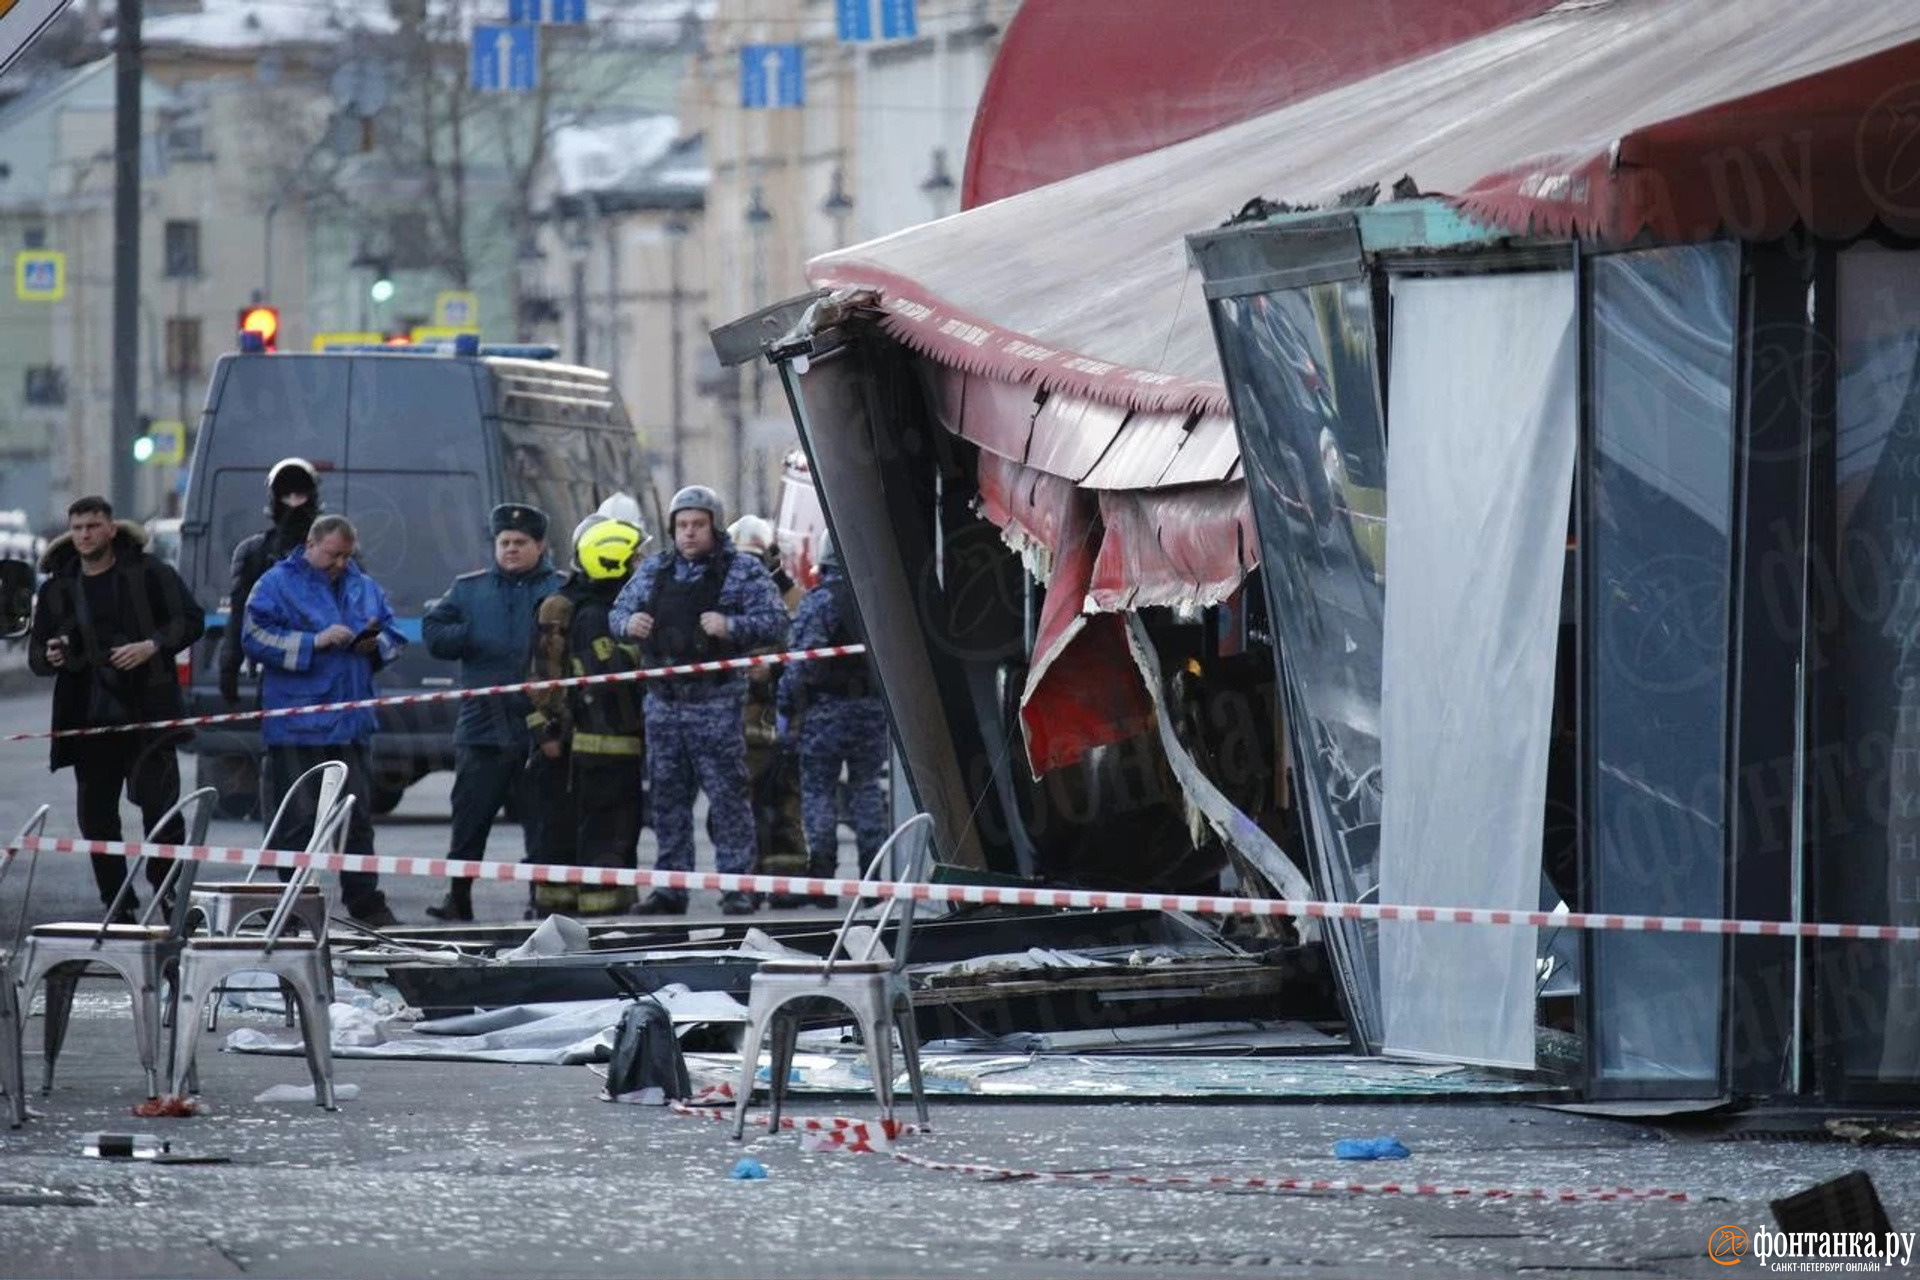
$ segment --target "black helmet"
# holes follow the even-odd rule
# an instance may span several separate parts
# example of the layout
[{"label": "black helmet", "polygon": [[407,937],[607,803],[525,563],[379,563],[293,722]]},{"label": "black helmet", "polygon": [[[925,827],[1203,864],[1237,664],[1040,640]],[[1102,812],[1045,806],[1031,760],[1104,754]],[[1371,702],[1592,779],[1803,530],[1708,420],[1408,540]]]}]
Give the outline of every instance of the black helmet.
[{"label": "black helmet", "polygon": [[318,474],[313,464],[300,457],[288,457],[277,462],[268,470],[267,483],[271,497],[279,499],[292,492],[304,492],[317,495],[319,487]]}]

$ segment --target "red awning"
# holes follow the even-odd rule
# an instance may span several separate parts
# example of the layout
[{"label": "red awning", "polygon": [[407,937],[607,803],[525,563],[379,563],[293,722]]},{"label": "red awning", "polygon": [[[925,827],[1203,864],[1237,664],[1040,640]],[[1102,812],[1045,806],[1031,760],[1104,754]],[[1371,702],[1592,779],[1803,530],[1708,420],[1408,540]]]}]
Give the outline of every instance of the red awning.
[{"label": "red awning", "polygon": [[[1560,6],[1241,122],[812,261],[808,275],[818,286],[878,289],[890,333],[947,366],[1143,410],[1228,412],[1201,285],[1185,254],[1185,235],[1216,226],[1254,196],[1315,205],[1372,182],[1384,190],[1406,175],[1423,191],[1458,195],[1505,226],[1579,226],[1625,241],[1643,220],[1693,236],[1785,225],[1789,210],[1812,210],[1819,228],[1858,229],[1863,211],[1907,226],[1903,81],[1920,84],[1920,6],[1877,0],[1613,0]],[[1641,218],[1631,184],[1663,183],[1675,216]],[[1619,161],[1598,184],[1596,164],[1619,144]],[[1760,193],[1751,205],[1730,198],[1737,187]]]},{"label": "red awning", "polygon": [[964,209],[996,200],[1245,120],[1546,9],[1554,0],[1112,0],[1025,0],[1006,30],[976,111],[962,191]]},{"label": "red awning", "polygon": [[1662,242],[1686,242],[1725,236],[1745,240],[1774,239],[1799,225],[1830,239],[1853,237],[1875,223],[1908,234],[1920,234],[1920,46],[1907,43],[1786,84],[1633,130],[1602,149],[1531,159],[1481,177],[1458,198],[1461,206],[1495,225],[1537,233],[1624,242],[1645,231]]}]

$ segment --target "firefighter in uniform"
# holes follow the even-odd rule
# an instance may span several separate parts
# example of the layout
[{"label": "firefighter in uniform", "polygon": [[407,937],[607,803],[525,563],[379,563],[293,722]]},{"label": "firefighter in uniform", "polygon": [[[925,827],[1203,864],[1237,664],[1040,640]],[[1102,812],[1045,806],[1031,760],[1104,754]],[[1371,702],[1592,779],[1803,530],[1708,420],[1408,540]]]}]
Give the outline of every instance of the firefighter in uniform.
[{"label": "firefighter in uniform", "polygon": [[[753,667],[748,671],[744,724],[748,770],[756,832],[756,870],[764,875],[804,875],[807,853],[801,818],[798,760],[791,746],[781,740],[775,703],[780,664]],[[791,616],[803,594],[785,570],[773,525],[758,515],[744,515],[727,530],[738,553],[760,557]],[[775,894],[767,902],[774,909],[808,905],[800,895]],[[779,652],[778,645],[755,652]]]},{"label": "firefighter in uniform", "polygon": [[[642,819],[643,728],[640,687],[632,681],[535,691],[527,721],[537,753],[556,765],[565,785],[545,788],[540,800],[547,803],[545,861],[593,867],[635,867]],[[630,577],[634,559],[646,537],[633,523],[596,515],[584,520],[574,533],[574,570],[565,585],[540,603],[530,671],[532,679],[553,679],[632,671],[640,666],[638,644],[610,634],[609,611]],[[592,916],[618,914],[633,908],[637,896],[631,887],[538,883],[532,887],[535,910]]]},{"label": "firefighter in uniform", "polygon": [[[826,878],[836,876],[838,858],[839,786],[844,766],[848,803],[859,859],[854,873],[861,874],[889,835],[888,808],[881,781],[889,744],[889,723],[866,655],[791,663],[782,677],[777,698],[783,719],[798,726],[803,820],[809,852],[807,875]],[[821,535],[816,557],[821,581],[802,599],[792,641],[797,649],[862,643],[863,637],[849,584],[830,534]],[[832,905],[832,898],[823,898],[816,905]]]},{"label": "firefighter in uniform", "polygon": [[[647,667],[736,657],[759,647],[784,644],[791,624],[772,581],[758,558],[737,553],[723,528],[723,505],[713,489],[699,485],[682,488],[670,502],[671,546],[647,558],[622,590],[609,614],[613,635],[639,640]],[[694,867],[693,804],[698,790],[706,791],[717,870],[730,874],[751,874],[755,853],[755,834],[748,787],[743,726],[746,679],[739,671],[727,671],[648,680],[643,707],[652,823],[658,845],[657,870],[690,871]],[[686,891],[657,889],[639,905],[640,914],[685,914]],[[749,915],[757,908],[751,893],[732,891],[721,894],[720,909],[729,915]]]}]

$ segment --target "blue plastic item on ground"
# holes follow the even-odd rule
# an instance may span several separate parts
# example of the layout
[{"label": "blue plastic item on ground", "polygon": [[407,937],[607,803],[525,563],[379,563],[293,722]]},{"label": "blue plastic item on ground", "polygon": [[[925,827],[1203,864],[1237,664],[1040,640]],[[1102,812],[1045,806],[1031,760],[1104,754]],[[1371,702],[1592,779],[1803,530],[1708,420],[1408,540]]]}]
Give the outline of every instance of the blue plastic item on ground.
[{"label": "blue plastic item on ground", "polygon": [[1412,1152],[1396,1137],[1389,1134],[1373,1138],[1341,1139],[1334,1144],[1334,1153],[1338,1158],[1353,1160],[1401,1159],[1409,1157]]},{"label": "blue plastic item on ground", "polygon": [[767,1170],[758,1160],[750,1156],[741,1156],[730,1171],[728,1177],[735,1180],[760,1180],[769,1178]]}]

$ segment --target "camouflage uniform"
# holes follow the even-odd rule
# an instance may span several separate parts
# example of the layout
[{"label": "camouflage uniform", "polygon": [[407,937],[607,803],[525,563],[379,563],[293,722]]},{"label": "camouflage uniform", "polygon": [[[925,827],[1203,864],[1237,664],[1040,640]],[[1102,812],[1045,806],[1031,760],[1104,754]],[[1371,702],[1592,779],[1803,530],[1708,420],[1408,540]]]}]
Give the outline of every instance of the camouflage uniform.
[{"label": "camouflage uniform", "polygon": [[[753,871],[755,842],[743,733],[746,678],[740,671],[648,680],[644,708],[651,815],[658,846],[656,869],[686,871],[694,868],[693,806],[697,790],[705,790],[709,804],[709,833],[715,845],[717,870],[741,875]],[[672,549],[650,555],[622,589],[610,612],[610,631],[623,637],[634,613],[648,613],[656,619],[652,636],[640,642],[644,666],[654,666],[734,657],[760,647],[784,645],[790,622],[767,571],[756,558],[734,552],[730,539],[720,534],[714,553],[691,562]],[[728,616],[730,635],[714,641],[698,628],[698,615],[710,609]],[[662,894],[684,900],[684,893]]]},{"label": "camouflage uniform", "polygon": [[[562,745],[554,786],[545,787],[537,802],[546,806],[546,840],[538,860],[551,864],[635,868],[642,820],[643,745],[640,689],[636,684],[617,682],[534,692],[527,722],[536,744],[555,741]],[[540,603],[530,669],[532,679],[553,679],[635,670],[640,666],[638,644],[609,634],[608,614],[622,581],[594,582],[575,572],[564,586]],[[594,915],[615,914],[631,908],[637,895],[629,886],[534,885],[533,902],[536,910]]]},{"label": "camouflage uniform", "polygon": [[[802,875],[808,858],[803,828],[797,761],[792,748],[781,740],[777,727],[776,690],[783,668],[776,663],[748,670],[744,712],[747,767],[756,833],[756,871],[771,875]],[[775,587],[790,615],[802,595],[774,557],[770,563],[764,559]],[[774,900],[773,906],[801,905],[795,901]],[[755,652],[779,652],[782,646],[770,646]]]},{"label": "camouflage uniform", "polygon": [[[809,850],[809,875],[834,876],[837,868],[840,776],[844,765],[850,812],[860,861],[855,873],[863,871],[889,834],[888,805],[880,782],[890,741],[888,719],[866,656],[791,663],[781,679],[778,698],[782,712],[800,719],[799,733],[803,822]],[[852,609],[850,585],[837,566],[823,567],[820,582],[803,600],[795,623],[793,645],[799,649],[854,643],[860,639]]]}]

